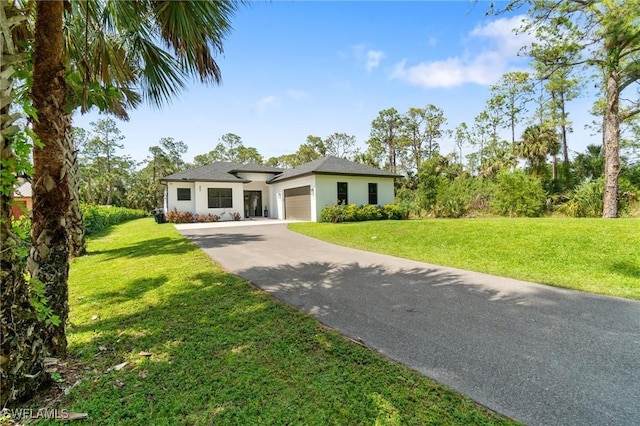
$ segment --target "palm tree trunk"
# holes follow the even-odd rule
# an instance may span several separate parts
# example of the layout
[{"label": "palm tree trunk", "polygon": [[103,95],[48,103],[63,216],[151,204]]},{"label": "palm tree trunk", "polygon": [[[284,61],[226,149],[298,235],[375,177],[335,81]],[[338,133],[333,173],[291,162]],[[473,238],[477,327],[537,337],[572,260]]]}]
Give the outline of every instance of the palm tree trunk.
[{"label": "palm tree trunk", "polygon": [[[44,371],[44,362],[45,352],[42,337],[42,326],[30,301],[29,288],[24,276],[25,264],[18,251],[21,241],[12,231],[12,216],[11,211],[13,187],[14,182],[3,177],[0,198],[0,288],[0,407],[10,406],[19,400],[31,396],[47,377]],[[26,58],[14,49],[13,29],[22,23],[16,19],[20,12],[10,3],[3,1],[0,7],[0,20],[8,25],[0,27],[2,39],[0,69],[0,156],[4,171],[11,175],[15,174],[12,140],[18,128],[14,126],[17,115],[10,114],[10,108],[13,97],[13,65]]]},{"label": "palm tree trunk", "polygon": [[37,1],[36,10],[32,95],[38,119],[34,124],[34,132],[44,146],[34,148],[33,155],[35,172],[33,179],[33,210],[31,236],[32,244],[28,267],[32,277],[44,283],[48,304],[60,320],[59,326],[48,325],[44,343],[54,357],[63,358],[67,355],[66,324],[68,316],[68,293],[67,284],[69,264],[68,236],[65,222],[69,210],[70,198],[69,174],[67,168],[68,150],[72,149],[65,134],[71,130],[70,116],[66,111],[65,96],[66,92],[65,71],[62,60],[63,46],[62,26],[64,5],[62,0]]},{"label": "palm tree trunk", "polygon": [[619,76],[615,70],[609,70],[606,82],[606,106],[603,125],[604,129],[603,133],[604,145],[604,161],[605,159],[604,172],[605,182],[603,218],[616,218],[618,215],[618,180],[620,168],[619,155],[620,146],[619,145],[620,124],[619,117],[619,99],[618,84]]},{"label": "palm tree trunk", "polygon": [[[13,403],[24,398],[29,398],[47,378],[44,370],[45,346],[43,340],[44,333],[43,324],[38,318],[32,305],[28,283],[25,281],[24,270],[25,265],[17,250],[21,242],[11,229],[11,197],[0,193],[0,209],[2,217],[0,221],[0,277],[1,285],[0,314],[1,345],[0,356],[0,379],[2,383],[0,397],[0,406]],[[12,155],[8,138],[0,137],[3,161]]]},{"label": "palm tree trunk", "polygon": [[[70,204],[67,216],[67,223],[69,235],[69,253],[70,257],[78,257],[86,254],[86,244],[85,231],[82,211],[80,207],[80,196],[78,174],[77,150],[70,149],[66,151],[67,157],[67,167],[70,178]],[[66,144],[68,146],[73,146],[72,136],[72,132],[67,132],[65,136],[69,139]]]}]

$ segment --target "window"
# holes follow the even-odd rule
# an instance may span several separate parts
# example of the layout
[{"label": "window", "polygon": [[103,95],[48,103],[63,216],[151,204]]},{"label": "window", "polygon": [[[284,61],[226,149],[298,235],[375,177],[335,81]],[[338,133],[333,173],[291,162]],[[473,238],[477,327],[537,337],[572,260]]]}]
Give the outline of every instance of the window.
[{"label": "window", "polygon": [[180,201],[190,201],[191,199],[191,189],[189,188],[177,188],[177,200]]},{"label": "window", "polygon": [[368,199],[369,204],[376,205],[378,204],[378,192],[377,183],[368,183]]},{"label": "window", "polygon": [[348,203],[348,184],[345,182],[338,182],[337,185],[337,198],[338,204],[342,204],[347,205]]},{"label": "window", "polygon": [[232,208],[232,188],[208,188],[208,208]]}]

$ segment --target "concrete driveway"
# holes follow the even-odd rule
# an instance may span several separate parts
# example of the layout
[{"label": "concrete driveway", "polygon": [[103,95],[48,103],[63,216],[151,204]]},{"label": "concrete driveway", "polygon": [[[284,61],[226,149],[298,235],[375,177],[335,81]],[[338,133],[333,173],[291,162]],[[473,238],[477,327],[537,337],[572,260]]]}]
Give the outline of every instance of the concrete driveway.
[{"label": "concrete driveway", "polygon": [[587,294],[412,261],[335,246],[287,230],[286,224],[245,227],[181,229],[183,233],[226,269],[249,280],[266,291],[312,315],[325,324],[428,376],[461,392],[494,410],[531,425],[640,425],[640,302]]}]

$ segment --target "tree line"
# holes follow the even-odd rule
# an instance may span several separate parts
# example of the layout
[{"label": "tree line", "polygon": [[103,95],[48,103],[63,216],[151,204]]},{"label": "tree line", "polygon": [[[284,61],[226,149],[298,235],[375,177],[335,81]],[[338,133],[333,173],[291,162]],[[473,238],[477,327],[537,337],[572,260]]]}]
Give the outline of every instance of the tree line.
[{"label": "tree line", "polygon": [[[355,135],[336,132],[324,138],[310,134],[294,153],[265,159],[255,147],[246,147],[240,136],[232,133],[223,134],[212,150],[195,156],[192,164],[182,159],[188,148],[184,142],[165,137],[150,148],[148,157],[137,166],[129,157],[115,155],[122,136],[113,119],[103,119],[94,124],[91,133],[77,127],[74,134],[79,141],[81,200],[88,203],[104,203],[149,210],[163,206],[163,187],[159,182],[160,177],[216,161],[262,164],[286,169],[330,155],[386,169],[406,176],[397,181],[398,202],[415,217],[460,217],[471,214],[495,213],[512,216],[518,215],[535,216],[556,212],[574,216],[601,216],[604,208],[604,158],[602,145],[589,145],[584,152],[570,156],[570,131],[562,128],[572,125],[568,119],[554,127],[548,121],[550,113],[538,110],[552,107],[533,98],[534,85],[528,72],[506,73],[491,89],[491,96],[472,124],[460,123],[454,129],[448,128],[444,111],[431,103],[423,108],[413,107],[401,114],[394,108],[384,109],[372,120],[370,134],[363,147],[358,147]],[[619,202],[622,214],[626,213],[640,193],[639,126],[628,128],[622,146]],[[445,154],[441,149],[444,141],[452,138],[456,141],[454,150]],[[528,123],[523,132],[516,133],[516,123]],[[537,108],[527,115],[529,104]],[[500,137],[506,132],[511,140]],[[523,192],[529,191],[529,196],[523,198]],[[501,191],[496,185],[502,181]]]}]

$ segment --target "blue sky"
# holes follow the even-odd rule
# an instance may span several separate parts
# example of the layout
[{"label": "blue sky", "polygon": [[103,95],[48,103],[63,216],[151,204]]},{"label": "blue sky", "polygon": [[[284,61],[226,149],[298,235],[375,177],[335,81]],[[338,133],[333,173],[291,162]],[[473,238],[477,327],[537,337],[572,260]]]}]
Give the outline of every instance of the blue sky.
[{"label": "blue sky", "polygon": [[[517,55],[519,48],[532,40],[526,35],[517,36],[511,31],[522,20],[524,11],[497,16],[485,16],[490,3],[463,1],[414,1],[404,2],[376,1],[252,2],[239,10],[233,21],[234,30],[225,41],[225,54],[217,59],[224,80],[220,86],[193,84],[168,106],[159,111],[145,106],[131,112],[129,122],[116,121],[125,138],[123,152],[141,162],[148,154],[148,149],[165,136],[184,141],[190,147],[185,160],[212,150],[224,133],[235,133],[241,137],[245,146],[255,147],[266,158],[295,152],[309,134],[326,138],[335,131],[355,135],[359,146],[364,148],[369,135],[371,122],[381,110],[393,107],[403,114],[410,108],[433,104],[443,109],[448,120],[447,128],[454,129],[462,120],[470,124],[489,98],[489,88],[505,71],[528,70],[527,59]],[[569,110],[575,132],[569,138],[569,148],[580,153],[588,143],[599,143],[599,137],[582,128],[593,119],[587,114],[594,100],[584,97],[571,102]],[[74,125],[90,130],[90,122],[101,117],[96,113],[74,117]],[[443,140],[440,151],[444,154],[453,151],[453,140]]]}]

